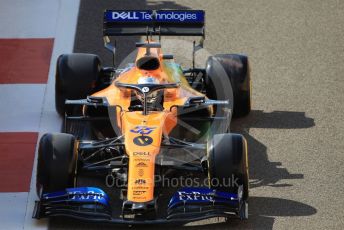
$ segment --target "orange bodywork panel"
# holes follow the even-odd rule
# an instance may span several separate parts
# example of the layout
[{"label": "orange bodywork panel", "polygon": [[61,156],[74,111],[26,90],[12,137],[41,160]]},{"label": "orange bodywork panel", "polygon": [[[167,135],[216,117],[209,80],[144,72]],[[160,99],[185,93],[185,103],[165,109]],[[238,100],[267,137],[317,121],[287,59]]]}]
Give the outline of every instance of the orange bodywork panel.
[{"label": "orange bodywork panel", "polygon": [[[161,140],[163,132],[167,133],[176,125],[176,117],[171,113],[163,113],[159,112],[150,114],[145,116],[140,112],[132,112],[128,113],[125,113],[123,119],[125,120],[124,124],[125,136],[125,145],[126,151],[129,156],[128,188],[127,200],[143,202],[152,200],[154,196],[154,181],[155,157],[160,151]],[[146,134],[140,134],[140,132]]]},{"label": "orange bodywork panel", "polygon": [[[140,69],[136,66],[120,74],[110,86],[92,95],[100,97],[106,97],[110,105],[119,106],[123,109],[117,109],[117,125],[124,136],[126,153],[129,157],[128,184],[127,200],[135,202],[147,202],[154,199],[154,182],[155,158],[160,153],[160,149],[163,133],[169,134],[177,123],[177,112],[175,108],[170,108],[175,105],[183,105],[189,97],[204,96],[204,95],[193,89],[188,83],[184,76],[181,68],[172,60],[167,61],[162,59],[162,53],[160,48],[150,48],[150,55],[159,59],[160,64],[159,68],[152,70],[144,70]],[[161,84],[170,83],[179,83],[181,87],[174,89],[165,89],[164,96],[163,111],[150,111],[147,115],[143,115],[142,111],[129,111],[132,94],[131,90],[116,87],[114,83],[117,81],[122,83],[137,84],[138,79],[143,76],[148,76],[156,78]],[[136,61],[146,54],[146,48],[139,48]]]}]

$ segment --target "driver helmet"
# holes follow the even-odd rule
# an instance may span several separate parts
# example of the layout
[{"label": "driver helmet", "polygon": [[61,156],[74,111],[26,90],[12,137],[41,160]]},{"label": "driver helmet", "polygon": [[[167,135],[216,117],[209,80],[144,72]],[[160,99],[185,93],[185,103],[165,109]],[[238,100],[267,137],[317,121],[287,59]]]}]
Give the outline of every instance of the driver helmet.
[{"label": "driver helmet", "polygon": [[[138,84],[160,84],[159,80],[153,77],[149,76],[143,76],[138,79]],[[155,103],[161,94],[160,91],[162,90],[157,90],[147,95],[147,102],[148,104],[152,104]],[[143,103],[143,94],[142,96],[139,92],[136,97]]]}]

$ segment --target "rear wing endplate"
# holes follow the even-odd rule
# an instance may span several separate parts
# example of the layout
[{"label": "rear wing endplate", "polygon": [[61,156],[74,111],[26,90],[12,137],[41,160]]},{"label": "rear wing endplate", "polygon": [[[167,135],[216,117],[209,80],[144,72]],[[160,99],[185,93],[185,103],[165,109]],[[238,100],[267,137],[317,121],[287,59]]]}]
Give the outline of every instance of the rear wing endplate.
[{"label": "rear wing endplate", "polygon": [[103,32],[104,36],[149,36],[153,35],[164,36],[205,36],[205,31],[204,27],[205,23],[205,12],[201,10],[128,10],[106,10],[104,13],[104,19]]}]

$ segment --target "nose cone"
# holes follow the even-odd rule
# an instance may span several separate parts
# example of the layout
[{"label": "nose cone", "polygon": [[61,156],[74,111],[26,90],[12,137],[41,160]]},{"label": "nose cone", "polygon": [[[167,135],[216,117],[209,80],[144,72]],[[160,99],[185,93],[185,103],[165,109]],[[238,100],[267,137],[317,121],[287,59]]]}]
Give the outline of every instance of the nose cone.
[{"label": "nose cone", "polygon": [[138,202],[124,201],[123,203],[123,207],[122,209],[125,214],[138,214],[155,213],[156,209],[156,204],[155,200],[151,200],[153,201],[145,202]]}]

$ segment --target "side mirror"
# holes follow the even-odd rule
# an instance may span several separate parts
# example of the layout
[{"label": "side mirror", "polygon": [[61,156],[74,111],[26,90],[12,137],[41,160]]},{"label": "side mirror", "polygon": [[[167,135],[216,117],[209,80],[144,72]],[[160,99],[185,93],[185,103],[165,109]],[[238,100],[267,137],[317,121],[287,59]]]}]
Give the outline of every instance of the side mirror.
[{"label": "side mirror", "polygon": [[188,100],[189,105],[196,105],[201,104],[205,102],[205,97],[201,96],[197,97],[193,97],[189,98],[189,102]]}]

